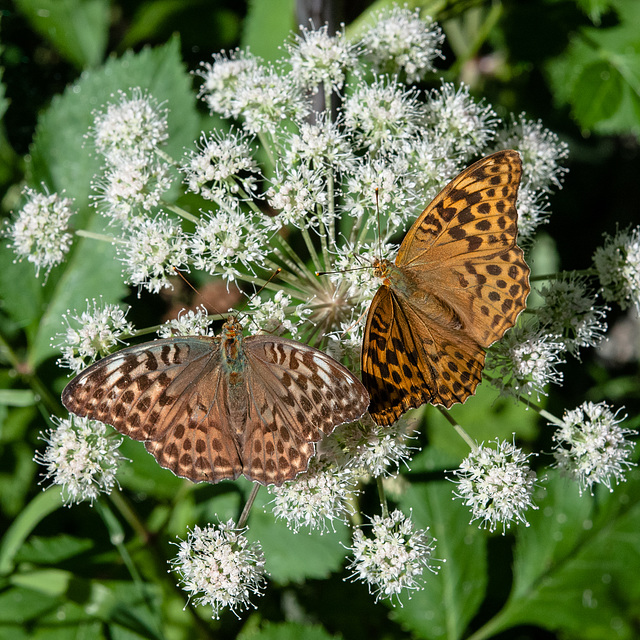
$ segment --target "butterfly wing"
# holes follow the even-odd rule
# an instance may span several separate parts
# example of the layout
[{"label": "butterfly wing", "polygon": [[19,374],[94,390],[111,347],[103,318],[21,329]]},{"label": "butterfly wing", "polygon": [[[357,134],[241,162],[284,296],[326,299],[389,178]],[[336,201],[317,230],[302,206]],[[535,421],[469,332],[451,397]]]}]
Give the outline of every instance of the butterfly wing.
[{"label": "butterfly wing", "polygon": [[154,455],[161,466],[168,468],[177,475],[196,481],[216,482],[226,478],[237,478],[242,472],[242,465],[237,445],[225,406],[227,381],[220,368],[220,346],[214,339],[202,337],[175,337],[124,349],[95,363],[83,371],[66,386],[62,395],[62,403],[73,413],[113,425],[120,432],[144,443],[148,451]]},{"label": "butterfly wing", "polygon": [[407,409],[428,402],[449,407],[473,394],[480,380],[485,358],[484,349],[502,336],[524,308],[529,289],[529,271],[520,248],[516,246],[517,227],[516,198],[522,171],[518,152],[507,150],[495,153],[472,165],[451,181],[420,215],[402,242],[395,264],[382,271],[385,282],[374,298],[368,316],[362,355],[363,380],[371,395],[370,413],[379,424],[390,424]]},{"label": "butterfly wing", "polygon": [[501,337],[508,328],[514,325],[518,315],[524,309],[529,291],[529,270],[521,249],[516,246],[517,226],[516,198],[522,172],[519,154],[511,149],[487,156],[469,167],[447,185],[418,218],[402,242],[396,261],[408,283],[401,292],[419,308],[421,300],[430,296],[446,302],[459,317],[464,331],[485,347]]},{"label": "butterfly wing", "polygon": [[241,454],[245,476],[262,483],[279,485],[307,469],[308,463],[315,450],[314,444],[325,434],[330,434],[337,425],[358,419],[366,410],[369,403],[368,393],[360,381],[348,370],[328,355],[312,347],[287,339],[260,335],[246,338],[248,415],[243,437]]},{"label": "butterfly wing", "polygon": [[370,395],[369,413],[377,424],[392,425],[407,409],[418,407],[425,403],[440,404],[449,407],[456,402],[463,402],[475,389],[481,378],[481,371],[484,364],[484,353],[477,343],[466,335],[462,338],[451,330],[446,322],[430,322],[421,310],[416,310],[411,304],[401,300],[391,287],[383,285],[374,296],[368,315],[362,354],[362,380]]}]

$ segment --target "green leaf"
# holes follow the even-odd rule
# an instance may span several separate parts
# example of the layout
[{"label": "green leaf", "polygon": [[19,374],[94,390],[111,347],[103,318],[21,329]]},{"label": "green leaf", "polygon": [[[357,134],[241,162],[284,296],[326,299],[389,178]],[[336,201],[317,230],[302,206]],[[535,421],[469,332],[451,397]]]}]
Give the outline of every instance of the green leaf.
[{"label": "green leaf", "polygon": [[35,497],[11,524],[0,541],[0,575],[4,575],[12,571],[15,556],[30,533],[46,516],[62,506],[61,492],[60,487],[54,486],[46,491],[39,493]]},{"label": "green leaf", "polygon": [[60,54],[80,69],[96,66],[103,58],[107,45],[110,15],[110,3],[106,0],[16,0],[16,5],[29,21],[34,29],[51,42]]},{"label": "green leaf", "polygon": [[28,562],[34,564],[55,564],[66,560],[77,555],[85,552],[93,547],[93,541],[85,538],[78,538],[65,534],[61,534],[51,537],[32,536],[18,551],[15,557],[15,562]]},{"label": "green leaf", "polygon": [[584,129],[609,134],[626,134],[630,132],[640,136],[640,33],[637,28],[640,21],[640,4],[635,0],[612,0],[608,3],[615,12],[617,20],[614,26],[607,28],[581,27],[572,34],[565,52],[548,63],[546,69],[556,102],[560,104],[568,104],[577,123]]},{"label": "green leaf", "polygon": [[[399,506],[406,515],[411,510],[415,528],[429,529],[429,534],[436,538],[435,558],[445,560],[437,575],[425,569],[422,578],[424,589],[409,593],[411,599],[401,595],[402,607],[396,607],[390,615],[419,638],[453,640],[462,637],[470,621],[474,616],[483,600],[487,582],[486,537],[477,527],[469,524],[469,511],[460,501],[452,499],[454,486],[451,482],[432,482],[426,483],[413,483],[399,499]],[[413,459],[412,469],[438,469],[442,463],[443,454],[432,448]],[[433,565],[441,564],[435,559]]]},{"label": "green leaf", "polygon": [[589,129],[595,127],[599,121],[611,118],[620,107],[624,88],[624,79],[616,68],[604,61],[599,61],[585,67],[576,81],[573,92],[574,114],[582,126]]},{"label": "green leaf", "polygon": [[[66,195],[73,198],[79,213],[73,222],[79,227],[100,233],[106,225],[104,219],[88,206],[91,180],[100,169],[100,160],[90,149],[84,137],[91,125],[95,108],[118,99],[111,96],[121,87],[141,87],[169,109],[169,141],[164,150],[176,159],[182,155],[184,147],[191,144],[196,136],[198,123],[191,86],[191,79],[184,69],[179,56],[179,41],[174,38],[171,42],[155,49],[146,49],[138,54],[128,53],[120,59],[111,59],[100,70],[87,73],[52,104],[40,120],[31,153],[30,173],[32,183],[44,182],[53,191],[66,191]],[[50,303],[40,323],[29,357],[29,363],[34,367],[56,352],[50,344],[52,337],[63,330],[62,315],[69,309],[86,310],[86,300],[102,295],[104,303],[113,303],[125,296],[127,290],[122,283],[121,267],[111,243],[83,238],[73,248],[65,270],[54,285]]]},{"label": "green leaf", "polygon": [[307,579],[325,579],[331,572],[340,570],[344,562],[346,551],[342,545],[349,545],[349,529],[341,522],[334,523],[336,531],[331,531],[321,534],[317,532],[309,533],[307,529],[301,528],[297,534],[288,529],[283,520],[276,520],[269,505],[265,505],[273,498],[264,490],[258,496],[251,513],[247,535],[250,540],[260,541],[265,557],[267,570],[273,580],[281,584],[287,584],[293,582],[302,582]]},{"label": "green leaf", "polygon": [[610,493],[604,488],[593,498],[587,495],[579,496],[576,484],[549,472],[546,495],[539,502],[540,509],[527,515],[531,527],[518,527],[514,564],[514,582],[509,600],[501,612],[484,627],[481,638],[518,625],[533,624],[571,636],[603,640],[614,637],[624,640],[637,637],[631,624],[640,594],[637,562],[640,551],[640,474],[635,468],[626,483]]},{"label": "green leaf", "polygon": [[251,629],[247,631],[243,630],[237,637],[237,640],[336,640],[342,637],[333,635],[319,625],[305,625],[298,623],[291,622],[277,623],[265,622],[260,630]]},{"label": "green leaf", "polygon": [[21,389],[0,389],[0,405],[19,407],[33,406],[35,403],[35,395],[33,391]]},{"label": "green leaf", "polygon": [[281,49],[282,43],[290,39],[292,30],[296,30],[295,7],[295,0],[271,0],[267,2],[260,0],[250,0],[247,16],[244,22],[244,30],[241,44],[242,48],[250,48],[251,52],[267,61],[274,61],[284,55]]},{"label": "green leaf", "polygon": [[17,624],[21,625],[29,621],[38,620],[42,615],[56,607],[59,601],[57,598],[49,596],[40,591],[18,586],[0,592],[0,624]]}]

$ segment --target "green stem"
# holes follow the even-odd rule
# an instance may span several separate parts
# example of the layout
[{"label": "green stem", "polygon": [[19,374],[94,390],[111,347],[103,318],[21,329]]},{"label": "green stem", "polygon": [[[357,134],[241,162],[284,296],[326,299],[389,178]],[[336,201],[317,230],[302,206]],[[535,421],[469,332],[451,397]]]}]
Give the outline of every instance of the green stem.
[{"label": "green stem", "polygon": [[264,132],[260,131],[257,136],[260,141],[262,146],[267,154],[272,167],[275,167],[276,164],[275,157],[272,150],[266,135]]},{"label": "green stem", "polygon": [[376,477],[377,488],[381,506],[382,514],[383,518],[387,518],[389,515],[388,506],[385,492],[383,484],[383,479],[381,475]]},{"label": "green stem", "polygon": [[468,445],[473,452],[478,448],[476,443],[458,423],[453,419],[448,411],[442,407],[438,406],[438,408],[441,413],[449,423],[453,426],[456,431],[461,437]]},{"label": "green stem", "polygon": [[95,503],[96,510],[102,519],[109,534],[111,543],[115,546],[130,574],[136,587],[139,591],[142,599],[145,603],[151,614],[149,624],[153,626],[156,635],[160,638],[164,638],[160,622],[161,618],[161,614],[158,608],[154,604],[153,600],[149,597],[143,581],[138,570],[129,553],[124,543],[124,531],[120,523],[113,513],[104,499],[98,499]]},{"label": "green stem", "polygon": [[124,240],[110,236],[100,233],[93,232],[83,229],[79,229],[74,232],[78,236],[107,242],[111,244],[116,243],[124,243]]},{"label": "green stem", "polygon": [[551,274],[547,274],[531,276],[530,279],[531,282],[549,280],[553,280],[562,279],[566,277],[574,275],[577,276],[583,275],[586,276],[598,276],[598,271],[594,268],[589,268],[580,270],[562,271],[557,273]]},{"label": "green stem", "polygon": [[199,222],[200,218],[195,216],[183,209],[175,205],[167,203],[164,203],[163,206],[170,211],[181,217],[186,220],[187,220],[196,224]]},{"label": "green stem", "polygon": [[519,396],[519,401],[525,404],[537,412],[541,416],[548,420],[554,424],[561,426],[564,424],[562,420],[550,413],[543,409],[538,405],[533,402],[528,398],[524,396]]}]

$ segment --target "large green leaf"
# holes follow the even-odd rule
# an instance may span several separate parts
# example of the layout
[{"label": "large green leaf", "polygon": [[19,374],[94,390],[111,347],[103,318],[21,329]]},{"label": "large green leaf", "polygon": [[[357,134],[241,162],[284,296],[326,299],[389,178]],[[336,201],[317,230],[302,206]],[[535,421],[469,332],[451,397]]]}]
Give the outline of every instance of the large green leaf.
[{"label": "large green leaf", "polygon": [[326,578],[331,572],[339,570],[344,563],[346,551],[343,545],[349,545],[349,531],[345,524],[335,523],[335,532],[331,531],[322,534],[317,532],[309,533],[307,529],[302,528],[297,534],[288,529],[283,520],[276,521],[269,505],[264,505],[272,498],[264,491],[259,494],[251,513],[247,536],[252,540],[258,540],[262,546],[266,561],[265,566],[272,579],[281,584],[287,584],[293,582],[302,582],[307,579],[317,579]]},{"label": "large green leaf", "polygon": [[[63,192],[74,200],[79,213],[75,222],[77,227],[100,233],[105,227],[105,221],[88,205],[91,181],[95,174],[99,173],[100,161],[90,149],[85,137],[93,120],[92,112],[107,102],[117,99],[113,95],[118,89],[136,87],[146,90],[169,109],[169,139],[165,149],[173,158],[178,158],[197,135],[197,118],[190,78],[181,63],[177,38],[162,47],[144,50],[138,54],[128,53],[119,59],[111,59],[99,70],[87,73],[52,103],[40,120],[31,152],[30,174],[32,183],[44,182],[53,191]],[[55,352],[50,343],[53,336],[63,331],[62,316],[68,309],[85,310],[86,300],[102,295],[104,303],[112,303],[121,299],[127,291],[122,282],[120,265],[113,246],[107,242],[82,238],[73,249],[64,271],[55,282],[47,310],[38,328],[29,360],[34,367]]]},{"label": "large green leaf", "polygon": [[628,481],[610,494],[606,489],[596,492],[596,497],[579,496],[576,485],[552,472],[545,484],[546,496],[539,501],[540,510],[528,515],[530,528],[518,528],[515,555],[513,588],[508,602],[499,614],[481,630],[477,637],[487,637],[516,625],[531,624],[578,637],[604,640],[611,638],[630,639],[638,637],[630,622],[640,597],[640,582],[638,574],[638,560],[640,552],[640,474],[635,468]]},{"label": "large green leaf", "polygon": [[[463,637],[468,624],[475,614],[483,600],[487,581],[486,537],[477,527],[469,524],[470,516],[468,509],[459,501],[453,501],[453,484],[447,481],[433,481],[426,483],[413,483],[398,501],[404,513],[411,513],[415,528],[429,529],[429,534],[436,538],[435,558],[443,560],[442,567],[436,576],[426,568],[422,577],[424,589],[410,593],[410,600],[401,597],[404,606],[395,608],[391,615],[418,638],[454,640]],[[412,470],[441,468],[443,454],[432,448],[413,459]]]},{"label": "large green leaf", "polygon": [[601,133],[626,133],[630,131],[640,136],[640,33],[637,27],[640,20],[640,4],[635,0],[611,0],[609,6],[615,13],[616,18],[615,25],[607,28],[583,27],[571,35],[569,45],[564,53],[549,62],[546,68],[556,101],[570,105],[576,122],[585,130],[594,130]]},{"label": "large green leaf", "polygon": [[60,54],[80,69],[97,66],[103,58],[107,46],[110,14],[110,4],[108,0],[16,0],[16,5],[27,18],[35,30],[51,42]]},{"label": "large green leaf", "polygon": [[283,56],[281,47],[283,42],[289,39],[291,31],[296,29],[295,6],[294,0],[271,0],[267,2],[260,0],[250,0],[248,13],[244,23],[244,30],[241,44],[242,48],[249,48],[253,54],[257,55],[268,61],[273,61]]}]

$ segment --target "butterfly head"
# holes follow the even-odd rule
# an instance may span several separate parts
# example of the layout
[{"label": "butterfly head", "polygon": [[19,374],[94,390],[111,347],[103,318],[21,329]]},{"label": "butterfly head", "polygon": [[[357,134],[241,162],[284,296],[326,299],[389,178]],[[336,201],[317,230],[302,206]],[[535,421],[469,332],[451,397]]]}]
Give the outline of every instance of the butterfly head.
[{"label": "butterfly head", "polygon": [[390,275],[391,269],[393,265],[389,260],[375,258],[373,262],[374,276],[383,280],[384,284],[389,284],[388,279]]}]

